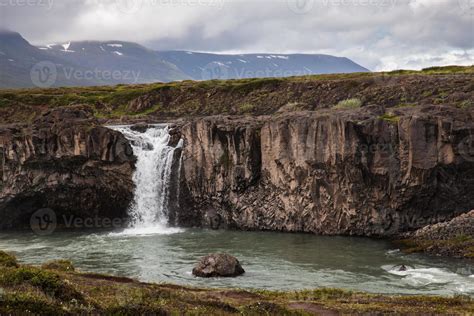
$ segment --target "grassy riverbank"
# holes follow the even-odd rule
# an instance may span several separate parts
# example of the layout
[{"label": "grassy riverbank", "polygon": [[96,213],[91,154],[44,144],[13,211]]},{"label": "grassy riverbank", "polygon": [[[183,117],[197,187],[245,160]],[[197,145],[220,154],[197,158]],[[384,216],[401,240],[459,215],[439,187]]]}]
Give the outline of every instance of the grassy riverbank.
[{"label": "grassy riverbank", "polygon": [[340,314],[454,314],[465,315],[474,313],[474,300],[468,297],[398,296],[379,295],[333,289],[321,289],[292,292],[254,291],[231,289],[204,289],[165,284],[149,284],[126,278],[109,276],[76,271],[69,261],[60,261],[49,263],[39,267],[20,265],[13,256],[0,251],[0,314],[19,314],[30,313],[46,315],[89,314],[126,315],[148,314],[167,315],[183,314],[190,315],[304,315],[323,314],[327,315]]}]

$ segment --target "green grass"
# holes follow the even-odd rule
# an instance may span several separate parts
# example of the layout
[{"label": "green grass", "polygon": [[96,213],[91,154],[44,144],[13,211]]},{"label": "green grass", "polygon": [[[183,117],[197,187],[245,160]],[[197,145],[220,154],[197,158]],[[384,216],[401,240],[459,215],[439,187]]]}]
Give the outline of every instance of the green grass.
[{"label": "green grass", "polygon": [[421,71],[422,73],[435,74],[446,74],[444,73],[450,74],[464,72],[467,70],[469,72],[474,72],[472,68],[473,67],[457,66],[452,66],[432,67],[422,69]]},{"label": "green grass", "polygon": [[332,108],[336,109],[352,109],[359,108],[362,106],[362,102],[360,99],[356,98],[350,98],[352,99],[348,99],[340,101],[340,102]]},{"label": "green grass", "polygon": [[459,108],[464,109],[470,109],[474,107],[474,101],[470,100],[466,100],[462,102],[458,105]]},{"label": "green grass", "polygon": [[5,267],[17,267],[18,265],[16,258],[14,256],[3,251],[0,251],[0,266]]},{"label": "green grass", "polygon": [[[252,79],[195,81],[92,87],[76,87],[41,89],[0,89],[0,123],[30,122],[36,118],[44,111],[49,108],[82,104],[90,106],[98,118],[107,119],[119,119],[123,117],[150,117],[170,118],[224,114],[229,115],[270,115],[276,113],[281,109],[285,112],[324,109],[329,108],[342,99],[347,98],[336,104],[334,108],[351,109],[356,108],[366,104],[384,105],[388,107],[431,103],[448,104],[456,102],[455,106],[467,108],[472,104],[469,99],[453,101],[448,97],[458,89],[469,89],[466,75],[474,74],[474,67],[456,67],[428,68],[421,71],[409,71],[403,70],[385,73],[362,73],[317,75],[285,78],[262,78]],[[398,93],[398,87],[379,85],[375,79],[381,76],[394,77],[410,76],[421,85],[420,93],[412,92],[408,99]],[[439,74],[443,77],[456,75],[456,85],[447,79],[450,84],[442,89],[426,90],[432,87],[422,86],[424,76],[437,79]],[[142,96],[151,97],[156,105],[146,110],[136,114],[129,105],[132,101]],[[348,96],[364,96],[359,99]],[[461,78],[464,85],[457,84]],[[287,104],[298,104],[294,108]]]},{"label": "green grass", "polygon": [[379,115],[379,120],[380,119],[387,122],[395,124],[399,122],[400,121],[400,117],[394,114],[390,113],[386,113],[380,116]]},{"label": "green grass", "polygon": [[14,287],[31,286],[39,289],[47,295],[55,297],[64,300],[82,300],[82,295],[67,283],[62,280],[59,275],[54,272],[34,267],[22,266],[21,267],[12,269],[3,269],[0,273],[0,285],[4,287]]},{"label": "green grass", "polygon": [[49,270],[54,270],[66,272],[74,272],[75,268],[72,262],[68,260],[53,260],[42,265],[42,269]]},{"label": "green grass", "polygon": [[244,103],[239,106],[240,111],[243,113],[250,113],[254,111],[255,107],[255,105],[247,103]]}]

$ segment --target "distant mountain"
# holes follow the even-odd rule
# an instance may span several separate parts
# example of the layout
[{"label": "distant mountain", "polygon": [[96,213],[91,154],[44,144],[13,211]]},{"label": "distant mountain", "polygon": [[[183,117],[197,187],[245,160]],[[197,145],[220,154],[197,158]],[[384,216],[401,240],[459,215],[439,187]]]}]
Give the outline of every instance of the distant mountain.
[{"label": "distant mountain", "polygon": [[185,51],[163,51],[158,53],[162,59],[174,64],[190,77],[197,80],[266,77],[283,77],[333,73],[369,72],[369,70],[359,65],[347,58],[318,54],[250,54],[230,55],[220,54],[200,53]]},{"label": "distant mountain", "polygon": [[368,70],[348,59],[326,55],[290,54],[253,54],[233,55],[200,53],[185,51],[154,51],[135,43],[119,41],[81,41],[46,45],[37,47],[33,46],[18,33],[7,31],[0,31],[0,88],[109,85],[176,81],[181,80],[197,80],[265,77],[282,77],[329,73],[367,72]]},{"label": "distant mountain", "polygon": [[88,79],[78,79],[73,76],[69,77],[66,69],[72,69],[84,71],[79,65],[71,63],[65,60],[51,55],[29,44],[19,33],[7,31],[0,31],[0,87],[11,87],[15,88],[40,86],[38,87],[61,86],[82,86],[103,84],[105,83],[94,78]]},{"label": "distant mountain", "polygon": [[161,60],[159,54],[138,44],[129,42],[115,41],[100,42],[96,41],[82,41],[60,44],[54,44],[38,47],[49,55],[55,56],[89,69],[96,71],[98,76],[107,81],[119,83],[148,83],[160,81],[166,82],[171,81],[188,79],[192,79],[174,65],[166,61]]}]

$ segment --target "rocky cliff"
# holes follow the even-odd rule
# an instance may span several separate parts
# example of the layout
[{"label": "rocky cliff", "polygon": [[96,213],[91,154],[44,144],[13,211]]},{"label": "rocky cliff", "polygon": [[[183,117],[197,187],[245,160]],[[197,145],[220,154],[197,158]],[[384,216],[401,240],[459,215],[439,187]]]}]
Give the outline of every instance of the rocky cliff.
[{"label": "rocky cliff", "polygon": [[449,219],[474,207],[474,154],[470,151],[474,137],[473,111],[446,106],[406,107],[387,109],[381,106],[369,106],[357,109],[341,110],[330,109],[313,112],[302,112],[260,117],[211,117],[193,120],[182,127],[184,141],[182,185],[188,208],[183,208],[179,223],[189,225],[200,223],[205,226],[246,229],[309,232],[321,234],[390,235]]},{"label": "rocky cliff", "polygon": [[0,177],[0,227],[18,227],[27,223],[34,209],[48,207],[54,209],[57,213],[82,217],[103,216],[115,218],[124,216],[133,194],[132,176],[135,162],[130,145],[121,134],[103,127],[108,124],[125,123],[143,123],[173,122],[171,145],[176,145],[182,137],[185,146],[175,152],[170,191],[175,192],[170,203],[170,224],[192,226],[370,236],[388,236],[449,220],[474,208],[474,86],[473,67],[428,68],[420,72],[403,71],[377,74],[332,75],[312,77],[193,82],[110,87],[0,91]]},{"label": "rocky cliff", "polygon": [[132,176],[134,165],[132,150],[126,139],[119,133],[100,126],[96,119],[91,119],[92,113],[87,107],[71,107],[47,111],[31,125],[12,125],[2,126],[0,130],[0,228],[16,228],[29,225],[31,215],[39,209],[49,208],[55,212],[59,224],[63,224],[64,216],[72,216],[84,219],[97,217],[120,218],[125,217],[128,205],[133,196],[133,187]]}]

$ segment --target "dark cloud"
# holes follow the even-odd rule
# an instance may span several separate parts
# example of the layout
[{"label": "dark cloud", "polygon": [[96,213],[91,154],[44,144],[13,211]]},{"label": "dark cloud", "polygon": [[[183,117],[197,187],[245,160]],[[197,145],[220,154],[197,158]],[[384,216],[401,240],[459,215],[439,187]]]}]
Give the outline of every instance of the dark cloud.
[{"label": "dark cloud", "polygon": [[100,0],[0,0],[0,27],[16,30],[33,43],[38,44],[74,40],[104,40],[115,39],[138,42],[156,49],[182,49],[204,51],[237,52],[273,52],[278,53],[301,52],[325,53],[346,56],[374,70],[400,68],[419,68],[431,65],[455,64],[474,64],[474,8],[471,0],[255,0]]}]

